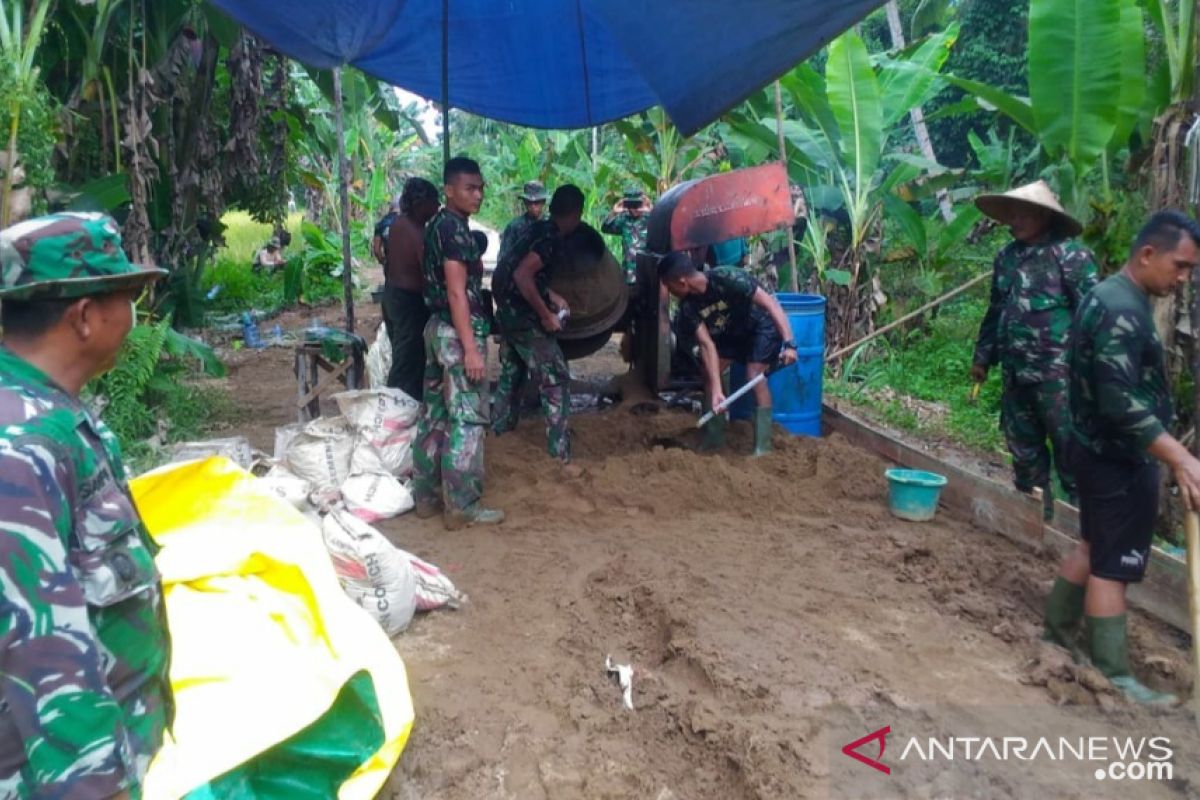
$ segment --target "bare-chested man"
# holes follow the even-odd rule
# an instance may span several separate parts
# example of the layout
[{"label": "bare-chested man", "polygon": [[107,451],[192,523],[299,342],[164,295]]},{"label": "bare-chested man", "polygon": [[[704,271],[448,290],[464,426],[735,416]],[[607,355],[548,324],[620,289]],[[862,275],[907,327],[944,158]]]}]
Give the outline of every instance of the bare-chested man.
[{"label": "bare-chested man", "polygon": [[385,271],[385,284],[382,307],[392,349],[392,362],[387,381],[388,386],[400,389],[418,401],[422,401],[422,388],[425,365],[425,349],[423,333],[429,314],[423,297],[424,281],[422,269],[424,227],[437,212],[439,203],[437,188],[430,182],[420,178],[409,178],[402,191],[400,215],[390,226]]}]

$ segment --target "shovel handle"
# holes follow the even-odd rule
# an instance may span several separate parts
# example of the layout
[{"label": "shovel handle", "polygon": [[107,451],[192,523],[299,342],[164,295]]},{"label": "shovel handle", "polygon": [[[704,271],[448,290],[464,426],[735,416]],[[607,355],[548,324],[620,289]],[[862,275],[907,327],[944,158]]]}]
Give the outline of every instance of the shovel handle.
[{"label": "shovel handle", "polygon": [[[1197,645],[1197,638],[1200,633],[1200,516],[1194,511],[1187,511],[1185,518],[1186,550],[1189,581],[1190,618],[1193,635],[1193,644],[1192,649],[1194,673],[1197,677],[1196,684],[1200,684],[1200,649]],[[1200,691],[1193,687],[1192,709],[1196,723],[1200,727]]]}]

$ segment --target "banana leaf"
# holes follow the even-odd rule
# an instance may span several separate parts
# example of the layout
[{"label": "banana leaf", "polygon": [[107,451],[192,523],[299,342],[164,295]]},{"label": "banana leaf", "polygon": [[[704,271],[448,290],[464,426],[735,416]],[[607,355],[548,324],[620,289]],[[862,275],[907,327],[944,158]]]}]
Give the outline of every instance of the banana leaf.
[{"label": "banana leaf", "polygon": [[827,95],[841,138],[841,149],[845,173],[853,175],[856,191],[865,191],[877,168],[883,145],[883,115],[879,83],[862,39],[851,30],[834,40],[830,46],[826,72]]},{"label": "banana leaf", "polygon": [[1030,99],[1039,139],[1051,157],[1066,155],[1080,176],[1093,166],[1113,138],[1117,123],[1118,92],[1113,89],[1121,85],[1121,0],[1033,0],[1030,7],[1028,48]]}]

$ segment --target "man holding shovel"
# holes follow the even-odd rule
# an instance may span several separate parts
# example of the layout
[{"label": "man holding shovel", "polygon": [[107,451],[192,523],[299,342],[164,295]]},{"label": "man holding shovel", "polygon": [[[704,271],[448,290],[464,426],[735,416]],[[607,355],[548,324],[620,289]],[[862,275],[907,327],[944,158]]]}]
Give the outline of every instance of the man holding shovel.
[{"label": "man holding shovel", "polygon": [[[731,362],[745,363],[748,383],[777,365],[786,366],[797,362],[797,350],[789,320],[776,299],[765,291],[745,270],[737,267],[719,267],[700,273],[687,253],[673,252],[665,257],[659,265],[659,278],[679,301],[679,331],[683,339],[698,343],[709,409],[717,409],[725,399],[721,375]],[[755,385],[754,456],[770,452],[772,415],[772,399],[766,380]],[[706,445],[720,445],[724,416],[718,415],[708,423]]]},{"label": "man holding shovel", "polygon": [[1072,649],[1080,620],[1086,619],[1087,648],[1092,662],[1130,701],[1146,704],[1170,704],[1176,697],[1147,688],[1132,675],[1129,661],[1125,597],[1127,584],[1141,581],[1146,569],[1158,507],[1159,461],[1172,470],[1186,507],[1200,510],[1200,462],[1166,431],[1173,413],[1160,340],[1154,326],[1149,298],[1169,295],[1188,278],[1200,258],[1200,224],[1179,212],[1167,211],[1154,214],[1142,229],[1122,270],[1088,293],[1073,321],[1070,360],[1070,408],[1073,425],[1072,458],[1078,479],[1082,541],[1065,559],[1046,603],[1044,639]]},{"label": "man holding shovel", "polygon": [[1015,239],[996,256],[989,306],[979,331],[970,377],[978,384],[985,380],[991,366],[1002,366],[1001,426],[1013,461],[1015,487],[1026,494],[1039,487],[1045,494],[1047,509],[1051,508],[1049,439],[1056,468],[1069,502],[1075,502],[1075,480],[1067,458],[1070,422],[1067,400],[1067,368],[1068,338],[1072,317],[1084,297],[1097,283],[1096,261],[1091,251],[1075,241],[1083,226],[1063,210],[1051,188],[1042,180],[1003,194],[978,196],[975,203],[985,214],[1009,226]]}]

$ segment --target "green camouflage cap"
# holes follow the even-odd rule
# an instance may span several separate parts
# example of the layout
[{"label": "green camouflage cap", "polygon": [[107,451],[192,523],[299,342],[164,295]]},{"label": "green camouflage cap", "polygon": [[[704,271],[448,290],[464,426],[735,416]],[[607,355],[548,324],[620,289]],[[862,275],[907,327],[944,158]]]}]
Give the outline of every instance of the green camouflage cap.
[{"label": "green camouflage cap", "polygon": [[141,286],[166,274],[167,270],[141,267],[131,264],[122,248],[120,234],[115,221],[107,215],[96,213],[63,212],[22,221],[0,232],[0,299],[19,300],[86,297]]},{"label": "green camouflage cap", "polygon": [[529,202],[543,202],[548,198],[548,194],[543,183],[539,181],[530,181],[525,183],[521,195],[522,199]]},{"label": "green camouflage cap", "polygon": [[638,188],[627,188],[623,194],[623,201],[636,201],[641,204],[643,198],[643,191]]}]

